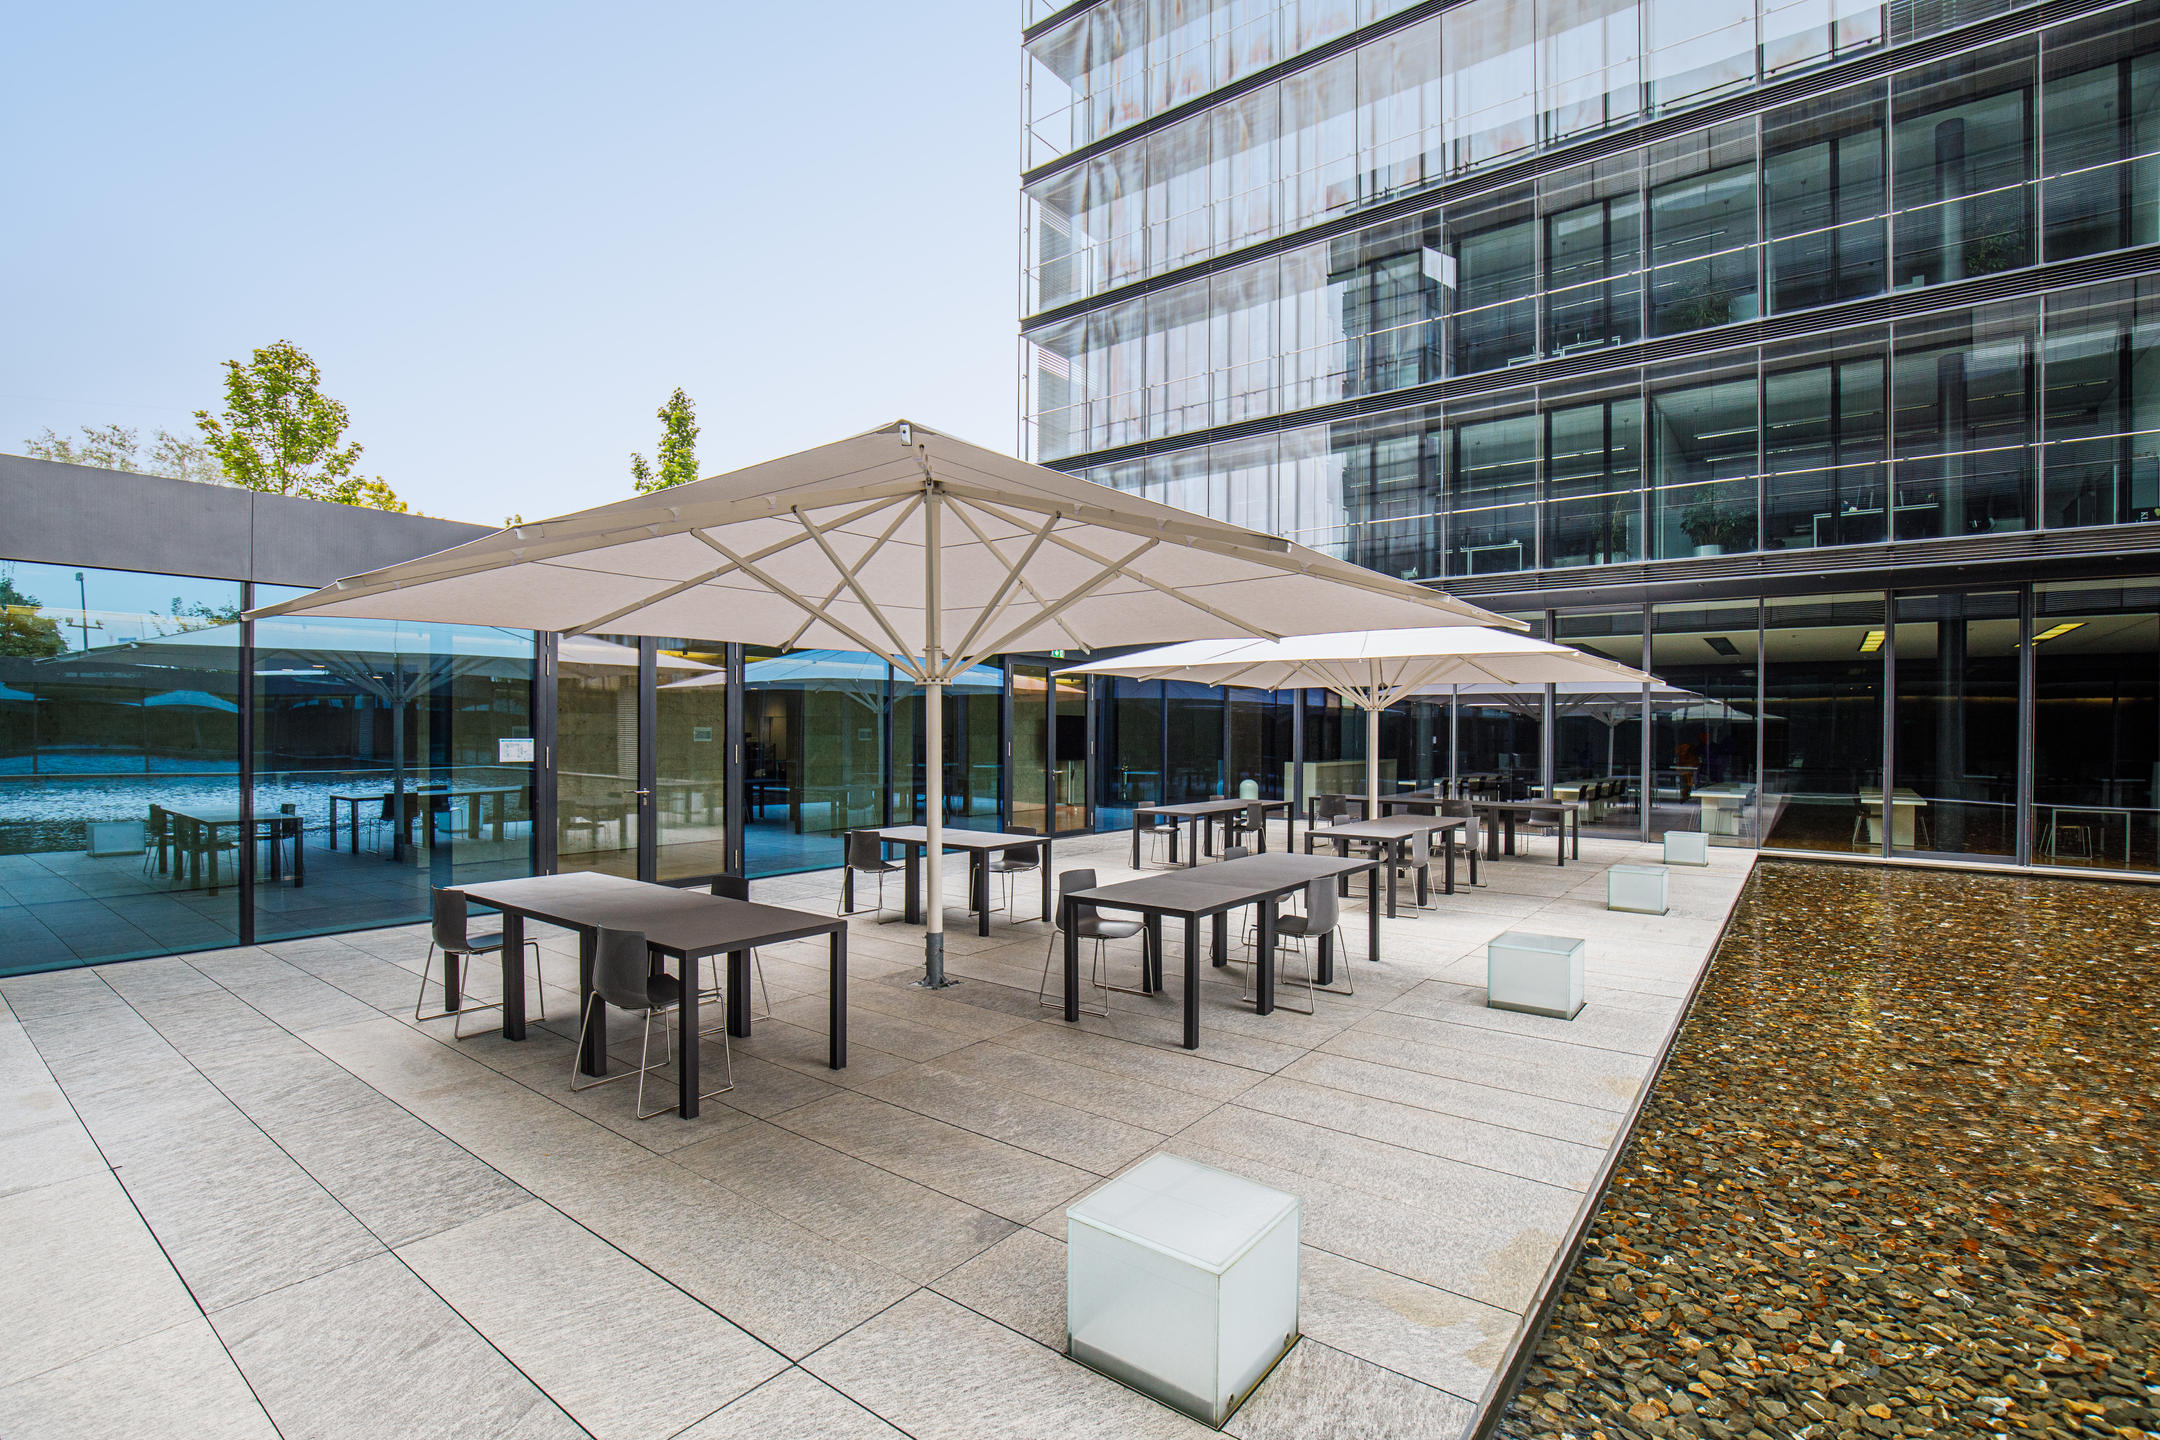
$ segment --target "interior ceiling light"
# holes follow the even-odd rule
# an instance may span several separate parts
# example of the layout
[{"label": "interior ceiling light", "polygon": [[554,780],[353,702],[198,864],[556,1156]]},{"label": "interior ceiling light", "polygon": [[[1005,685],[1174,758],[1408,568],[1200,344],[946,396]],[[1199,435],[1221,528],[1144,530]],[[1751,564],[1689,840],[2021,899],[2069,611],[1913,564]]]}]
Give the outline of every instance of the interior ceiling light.
[{"label": "interior ceiling light", "polygon": [[2087,622],[2064,622],[2055,625],[2035,636],[2033,640],[2035,644],[2059,637],[2083,626]]},{"label": "interior ceiling light", "polygon": [[1875,629],[1867,632],[1860,644],[1859,649],[1861,653],[1872,653],[1879,650],[1885,641],[1885,630]]}]

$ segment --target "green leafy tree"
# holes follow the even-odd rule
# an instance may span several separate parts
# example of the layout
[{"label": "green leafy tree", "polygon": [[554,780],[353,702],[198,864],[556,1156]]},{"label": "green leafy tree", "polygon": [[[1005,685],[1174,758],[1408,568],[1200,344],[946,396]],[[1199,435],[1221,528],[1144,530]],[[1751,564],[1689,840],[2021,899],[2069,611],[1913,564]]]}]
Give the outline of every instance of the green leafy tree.
[{"label": "green leafy tree", "polygon": [[24,453],[35,458],[206,483],[223,483],[226,477],[206,446],[158,429],[147,455],[138,429],[113,423],[103,426],[81,426],[77,436],[61,436],[47,426],[39,436],[24,442]]},{"label": "green leafy tree", "polygon": [[407,509],[385,482],[355,474],[363,446],[341,442],[350,417],[345,407],[322,392],[320,368],[293,342],[282,340],[255,350],[249,363],[226,361],[224,416],[195,412],[206,446],[232,483],[259,491],[397,511]]},{"label": "green leafy tree", "polygon": [[39,600],[23,593],[15,584],[12,576],[0,575],[0,657],[43,657],[61,654],[67,647],[59,622],[41,613]]},{"label": "green leafy tree", "polygon": [[698,430],[694,402],[678,386],[667,401],[655,412],[663,427],[657,450],[657,467],[650,465],[642,454],[634,452],[631,457],[631,471],[637,493],[650,493],[698,478],[695,447]]}]

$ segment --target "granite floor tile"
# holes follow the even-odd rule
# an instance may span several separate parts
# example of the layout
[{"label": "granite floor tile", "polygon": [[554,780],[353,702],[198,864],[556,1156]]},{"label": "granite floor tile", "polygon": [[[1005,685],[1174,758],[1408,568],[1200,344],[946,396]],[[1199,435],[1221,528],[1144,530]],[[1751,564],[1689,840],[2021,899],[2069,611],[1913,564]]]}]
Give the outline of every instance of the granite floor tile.
[{"label": "granite floor tile", "polygon": [[1577,1190],[1586,1190],[1594,1181],[1606,1153],[1603,1146],[1596,1147],[1503,1126],[1277,1076],[1241,1096],[1235,1105],[1376,1141]]},{"label": "granite floor tile", "polygon": [[790,1368],[682,1433],[678,1440],[904,1440],[902,1433],[801,1368]]},{"label": "granite floor tile", "polygon": [[1534,1037],[1518,1036],[1381,1010],[1324,1045],[1323,1051],[1592,1107],[1624,1111],[1638,1091],[1648,1065],[1646,1057]]},{"label": "granite floor tile", "polygon": [[1474,1413],[1474,1404],[1308,1338],[1300,1341],[1229,1421],[1223,1432],[1240,1440],[1299,1440],[1324,1434],[1331,1440],[1458,1440]]},{"label": "granite floor tile", "polygon": [[916,1288],[916,1283],[665,1158],[652,1157],[605,1175],[587,1174],[544,1189],[547,1198],[565,1213],[775,1350],[796,1360]]},{"label": "granite floor tile", "polygon": [[1284,1071],[1280,1076],[1349,1093],[1473,1119],[1602,1149],[1609,1147],[1617,1132],[1620,1115],[1613,1110],[1547,1099],[1502,1088],[1318,1050]]},{"label": "granite floor tile", "polygon": [[1032,1044],[1037,1027],[1031,1026],[1027,1034],[978,1044],[940,1058],[932,1068],[1086,1112],[1105,1119],[1160,1134],[1171,1133],[1198,1119],[1219,1103],[1206,1098],[1039,1053]]},{"label": "granite floor tile", "polygon": [[8,1316],[9,1344],[0,1347],[0,1387],[5,1387],[198,1317],[197,1309],[171,1266],[110,1173],[101,1173],[0,1197],[0,1312]]},{"label": "granite floor tile", "polygon": [[897,1273],[927,1283],[1012,1233],[1015,1224],[765,1121],[751,1121],[729,1133],[677,1153],[677,1162],[754,1202]]},{"label": "granite floor tile", "polygon": [[1038,1096],[1007,1083],[981,1079],[934,1063],[892,1073],[862,1088],[864,1094],[1095,1174],[1111,1174],[1160,1143],[1164,1132],[1144,1129]]},{"label": "granite floor tile", "polygon": [[1483,1303],[1307,1245],[1301,1256],[1301,1328],[1306,1335],[1344,1353],[1355,1355],[1475,1403],[1504,1360],[1520,1318],[1512,1311]]},{"label": "granite floor tile", "polygon": [[860,1326],[803,1362],[813,1374],[918,1440],[981,1440],[1026,1435],[1055,1435],[1065,1440],[1197,1440],[1216,1433],[939,1295],[922,1290]]},{"label": "granite floor tile", "polygon": [[398,1254],[426,1284],[596,1440],[662,1440],[702,1418],[786,1367],[788,1361],[549,1205],[530,1202],[409,1244]]},{"label": "granite floor tile", "polygon": [[1032,1229],[1021,1229],[934,1282],[933,1289],[969,1308],[1062,1353],[1067,1343],[1066,1316],[1066,1244]]},{"label": "granite floor tile", "polygon": [[1016,1223],[1023,1223],[1097,1183],[1098,1175],[869,1097],[848,1093],[788,1112],[777,1120],[783,1127]]},{"label": "granite floor tile", "polygon": [[1224,1062],[1220,1057],[1179,1048],[1170,1049],[1098,1034],[1048,1018],[1005,1042],[1009,1047],[1134,1079],[1154,1088],[1171,1089],[1217,1102],[1231,1099],[1262,1079],[1263,1071]]},{"label": "granite floor tile", "polygon": [[97,1352],[0,1389],[0,1415],[6,1416],[10,1432],[43,1440],[104,1440],[122,1431],[131,1436],[185,1436],[192,1440],[278,1440],[278,1433],[205,1319],[193,1315],[165,1329]]},{"label": "granite floor tile", "polygon": [[384,1253],[217,1313],[211,1321],[285,1440],[438,1440],[466,1440],[479,1436],[540,1440],[571,1440],[585,1433],[394,1256]]}]

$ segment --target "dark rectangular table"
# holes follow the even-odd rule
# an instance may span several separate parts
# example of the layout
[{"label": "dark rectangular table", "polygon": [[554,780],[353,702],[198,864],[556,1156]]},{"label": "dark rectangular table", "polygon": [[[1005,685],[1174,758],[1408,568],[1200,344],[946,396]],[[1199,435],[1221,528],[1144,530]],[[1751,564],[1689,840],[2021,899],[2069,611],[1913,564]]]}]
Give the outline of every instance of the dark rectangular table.
[{"label": "dark rectangular table", "polygon": [[1474,800],[1470,802],[1486,824],[1486,858],[1495,861],[1502,852],[1502,830],[1506,855],[1516,855],[1516,826],[1518,817],[1553,817],[1558,823],[1556,864],[1564,866],[1570,852],[1569,833],[1572,829],[1573,857],[1580,859],[1580,805],[1554,800],[1523,799],[1519,800]]},{"label": "dark rectangular table", "polygon": [[[1278,810],[1284,813],[1290,828],[1288,839],[1293,848],[1295,843],[1295,810],[1292,802],[1285,800],[1250,800],[1224,798],[1203,801],[1137,806],[1133,812],[1132,829],[1132,868],[1141,869],[1142,817],[1166,817],[1170,819],[1171,863],[1178,864],[1178,848],[1185,826],[1191,823],[1194,832],[1187,850],[1186,867],[1196,866],[1200,854],[1214,854],[1214,834],[1217,821],[1241,813],[1250,805],[1263,806],[1263,814]],[[1259,853],[1267,852],[1265,828],[1259,835]]]},{"label": "dark rectangular table", "polygon": [[[965,852],[969,857],[969,907],[978,917],[978,934],[989,935],[988,873],[987,863],[989,855],[1034,846],[1041,847],[1042,919],[1047,923],[1053,916],[1052,837],[944,828],[942,832],[943,850]],[[921,862],[928,845],[927,827],[912,824],[871,830],[885,844],[903,847],[905,878],[904,923],[922,923]],[[846,866],[843,852],[843,910],[854,910],[854,871]]]},{"label": "dark rectangular table", "polygon": [[[1258,909],[1257,1012],[1266,1015],[1275,1008],[1274,931],[1276,901],[1318,879],[1336,879],[1376,867],[1377,860],[1286,854],[1244,856],[1199,870],[1153,875],[1065,895],[1060,921],[1064,938],[1063,969],[1066,1021],[1078,1021],[1078,939],[1074,932],[1072,905],[1082,901],[1107,910],[1135,911],[1145,917],[1150,957],[1144,964],[1143,990],[1160,990],[1163,918],[1172,915],[1184,919],[1185,979],[1182,1044],[1193,1050],[1199,1045],[1199,920],[1213,919],[1212,964],[1226,964],[1228,913],[1250,903]],[[1332,934],[1319,937],[1314,977],[1321,986],[1333,981]],[[1368,956],[1378,960],[1380,933],[1378,909],[1369,916]]]},{"label": "dark rectangular table", "polygon": [[[592,992],[596,931],[603,927],[644,932],[649,948],[680,961],[682,994],[677,1061],[680,1115],[687,1120],[698,1115],[698,962],[707,955],[727,954],[727,1032],[734,1037],[750,1036],[750,951],[757,947],[820,934],[830,936],[829,1068],[846,1066],[846,920],[597,873],[578,872],[459,886],[467,899],[503,913],[503,1035],[510,1041],[526,1038],[523,925],[527,917],[575,931],[580,937],[580,1018],[582,1023]],[[583,1074],[605,1075],[607,1062],[605,1007],[592,1017],[578,1064]],[[459,1009],[455,967],[445,955],[443,977],[447,1010]]]},{"label": "dark rectangular table", "polygon": [[[406,789],[397,824],[404,844],[413,844],[414,819],[425,810],[420,802],[430,800],[463,801],[466,811],[466,835],[478,839],[482,822],[483,800],[492,799],[491,839],[501,841],[509,799],[524,794],[524,786],[459,787]],[[378,805],[391,798],[392,791],[334,792],[328,796],[327,848],[337,850],[338,808],[341,803],[348,807],[348,843],[354,855],[359,853],[358,831],[362,804]]]},{"label": "dark rectangular table", "polygon": [[[276,842],[291,838],[294,848],[292,883],[296,889],[304,885],[303,825],[297,814],[256,812],[245,822],[236,806],[186,809],[164,806],[168,819],[165,833],[158,841],[157,857],[158,873],[166,873],[169,852],[176,884],[183,880],[191,888],[207,880],[207,891],[214,896],[220,891],[218,832],[238,829],[248,826],[254,839],[272,841],[268,877],[272,883],[283,878],[282,856]],[[200,846],[183,846],[175,820],[189,821],[208,833],[208,844]]]},{"label": "dark rectangular table", "polygon": [[[1339,855],[1347,854],[1350,843],[1361,843],[1372,848],[1376,860],[1384,861],[1387,887],[1386,906],[1388,918],[1396,918],[1398,858],[1401,844],[1415,834],[1446,833],[1444,873],[1445,894],[1455,895],[1453,832],[1466,828],[1464,819],[1422,815],[1342,822],[1334,826],[1308,829],[1305,845],[1309,854],[1317,841],[1333,842]],[[1418,897],[1421,904],[1426,900],[1422,869]],[[1377,892],[1380,877],[1376,870],[1371,880]]]}]

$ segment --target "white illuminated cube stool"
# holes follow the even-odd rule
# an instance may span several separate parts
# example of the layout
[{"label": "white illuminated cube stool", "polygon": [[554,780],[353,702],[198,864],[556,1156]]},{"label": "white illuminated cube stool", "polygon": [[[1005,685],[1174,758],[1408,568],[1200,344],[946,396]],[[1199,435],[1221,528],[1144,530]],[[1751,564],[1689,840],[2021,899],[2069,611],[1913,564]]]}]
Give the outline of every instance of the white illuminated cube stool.
[{"label": "white illuminated cube stool", "polygon": [[1297,1197],[1173,1155],[1157,1153],[1068,1208],[1068,1351],[1072,1358],[1218,1429],[1298,1337],[1300,1203]]},{"label": "white illuminated cube stool", "polygon": [[1608,869],[1608,910],[1659,915],[1668,913],[1668,889],[1669,871],[1661,866],[1614,865]]},{"label": "white illuminated cube stool", "polygon": [[1581,939],[1509,931],[1488,943],[1488,1007],[1572,1020],[1584,1004],[1585,978],[1585,942]]},{"label": "white illuminated cube stool", "polygon": [[1704,832],[1668,831],[1664,837],[1664,860],[1667,865],[1707,866],[1709,862],[1708,836]]}]

